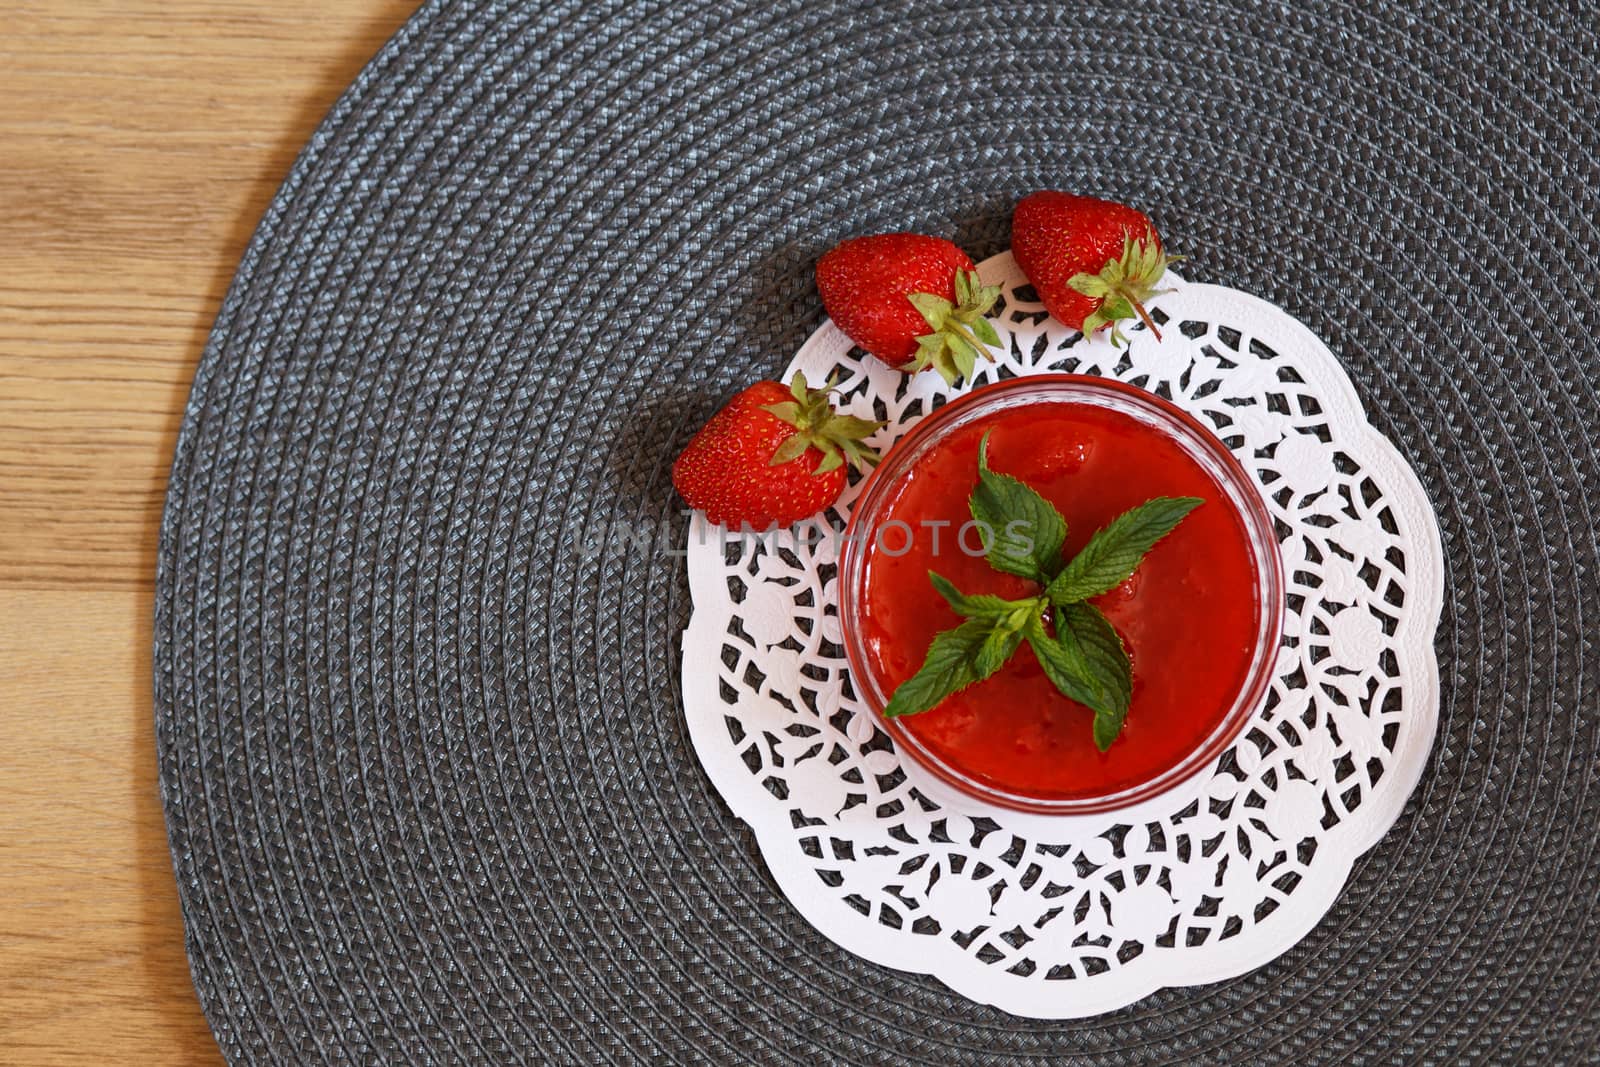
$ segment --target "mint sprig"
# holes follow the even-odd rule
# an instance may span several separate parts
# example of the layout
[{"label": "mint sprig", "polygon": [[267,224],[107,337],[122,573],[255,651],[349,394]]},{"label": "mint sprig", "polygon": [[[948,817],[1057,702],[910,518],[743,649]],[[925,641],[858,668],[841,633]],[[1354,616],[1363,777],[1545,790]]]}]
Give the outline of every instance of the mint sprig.
[{"label": "mint sprig", "polygon": [[983,541],[986,559],[994,570],[1032,580],[1042,587],[1037,596],[1013,600],[987,593],[965,594],[940,574],[929,571],[930,582],[964,622],[935,636],[920,670],[897,688],[883,713],[891,718],[929,710],[954,693],[996,673],[1026,640],[1056,690],[1094,712],[1093,735],[1098,749],[1106,751],[1120,733],[1131,703],[1132,673],[1128,652],[1112,624],[1088,599],[1107,592],[1128,579],[1155,544],[1170,533],[1202,499],[1157,497],[1120,515],[1096,533],[1070,562],[1060,556],[1068,526],[1057,509],[1024,482],[989,468],[986,433],[979,450],[979,480],[968,505]]}]

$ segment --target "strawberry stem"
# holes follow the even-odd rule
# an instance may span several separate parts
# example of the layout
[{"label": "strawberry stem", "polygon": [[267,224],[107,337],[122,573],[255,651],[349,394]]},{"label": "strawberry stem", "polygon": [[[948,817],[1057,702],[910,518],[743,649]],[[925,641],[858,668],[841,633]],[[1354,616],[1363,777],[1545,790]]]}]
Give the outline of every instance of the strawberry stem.
[{"label": "strawberry stem", "polygon": [[1153,335],[1155,340],[1159,342],[1162,336],[1160,331],[1156,324],[1148,313],[1142,301],[1129,296],[1128,299],[1139,317]]},{"label": "strawberry stem", "polygon": [[1103,326],[1112,326],[1111,339],[1114,345],[1126,343],[1117,326],[1118,320],[1137,315],[1159,343],[1162,334],[1145,306],[1145,301],[1161,294],[1155,287],[1174,257],[1166,257],[1152,231],[1137,241],[1131,234],[1125,234],[1121,255],[1110,259],[1098,273],[1082,272],[1069,279],[1069,284],[1075,291],[1098,301],[1094,309],[1083,321],[1081,329],[1086,339]]}]

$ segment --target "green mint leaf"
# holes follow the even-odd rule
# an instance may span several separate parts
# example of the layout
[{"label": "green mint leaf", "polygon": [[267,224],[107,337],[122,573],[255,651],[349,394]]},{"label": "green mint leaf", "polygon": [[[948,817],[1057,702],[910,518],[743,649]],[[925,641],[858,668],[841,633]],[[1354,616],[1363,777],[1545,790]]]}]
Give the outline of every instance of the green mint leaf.
[{"label": "green mint leaf", "polygon": [[978,618],[993,621],[1005,618],[1022,602],[1013,602],[992,594],[978,594],[969,596],[961,593],[949,580],[935,572],[929,571],[930,582],[956,613],[968,618]]},{"label": "green mint leaf", "polygon": [[1056,605],[1070,604],[1105,593],[1128,579],[1147,552],[1192,510],[1204,502],[1198,497],[1157,497],[1123,513],[1094,534],[1088,543],[1048,584],[1045,595]]},{"label": "green mint leaf", "polygon": [[1126,717],[1126,711],[1118,712],[1101,711],[1096,713],[1093,723],[1093,735],[1097,748],[1102,752],[1107,751],[1119,735]]},{"label": "green mint leaf", "polygon": [[1051,634],[1040,619],[1036,619],[1025,628],[1024,633],[1048,679],[1065,696],[1095,711],[1106,704],[1107,699],[1092,673],[1092,669],[1079,644],[1070,631]]},{"label": "green mint leaf", "polygon": [[1132,682],[1131,665],[1117,632],[1093,605],[1077,603],[1056,611],[1054,635],[1048,633],[1041,620],[1030,621],[1025,634],[1048,678],[1062,694],[1095,712],[1093,727],[1095,743],[1102,752],[1109,748],[1121,731],[1131,699]]},{"label": "green mint leaf", "polygon": [[1022,642],[1026,629],[1038,625],[1045,606],[1041,597],[1012,601],[986,594],[969,597],[962,594],[946,579],[930,570],[930,580],[956,611],[972,616],[955,628],[935,635],[920,670],[897,688],[883,712],[886,717],[915,714],[932,708],[954,692],[994,674],[1010,659]]},{"label": "green mint leaf", "polygon": [[975,669],[980,677],[987,677],[998,671],[1017,649],[1023,639],[1023,635],[1019,630],[997,625],[988,635],[978,649],[975,659]]},{"label": "green mint leaf", "polygon": [[1075,603],[1056,608],[1053,614],[1056,634],[1069,633],[1077,645],[1105,699],[1095,710],[1115,713],[1119,725],[1131,702],[1132,688],[1131,663],[1119,635],[1099,609],[1088,603]]},{"label": "green mint leaf", "polygon": [[[997,628],[991,620],[969,619],[956,628],[942,632],[934,637],[923,664],[916,673],[897,688],[882,713],[890,718],[919,713],[934,707],[946,697],[994,672],[999,667],[997,662],[987,673],[979,672],[978,661],[980,652]],[[992,653],[984,661],[992,659]]]},{"label": "green mint leaf", "polygon": [[969,507],[985,549],[987,561],[994,569],[1043,583],[1051,582],[1060,565],[1060,552],[1067,530],[1065,521],[1057,510],[1035,490],[1013,477],[992,471],[988,466],[986,433],[979,450],[979,483],[970,496]]}]

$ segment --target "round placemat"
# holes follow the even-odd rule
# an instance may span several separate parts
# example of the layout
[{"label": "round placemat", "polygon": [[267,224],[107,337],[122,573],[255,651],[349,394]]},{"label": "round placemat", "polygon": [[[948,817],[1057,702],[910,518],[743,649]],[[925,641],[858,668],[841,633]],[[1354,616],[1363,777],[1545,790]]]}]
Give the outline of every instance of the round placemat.
[{"label": "round placemat", "polygon": [[[778,2],[429,4],[376,58],[319,129],[267,214],[230,290],[197,375],[172,470],[158,575],[155,675],[161,779],[196,988],[225,1054],[246,1063],[1600,1063],[1600,706],[1595,695],[1595,341],[1600,234],[1600,44],[1592,5],[1511,2],[1377,12],[1358,3],[972,4]],[[1415,796],[1391,832],[1355,864],[1344,894],[1305,940],[1269,965],[1217,985],[1167,990],[1098,1018],[1053,1022],[1016,1018],[837,948],[784,902],[746,831],[700,771],[679,712],[678,639],[690,611],[669,459],[717,405],[745,382],[775,373],[824,318],[810,279],[816,256],[847,234],[907,228],[953,237],[978,259],[1006,247],[1013,201],[1039,186],[1107,194],[1150,210],[1189,277],[1255,292],[1302,320],[1343,359],[1372,422],[1409,459],[1438,510],[1446,561],[1438,740]]]}]

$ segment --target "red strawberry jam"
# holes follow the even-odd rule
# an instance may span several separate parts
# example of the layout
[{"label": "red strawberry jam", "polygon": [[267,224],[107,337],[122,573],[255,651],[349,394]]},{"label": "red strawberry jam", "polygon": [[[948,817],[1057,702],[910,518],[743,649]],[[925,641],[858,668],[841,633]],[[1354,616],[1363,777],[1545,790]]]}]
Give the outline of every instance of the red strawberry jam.
[{"label": "red strawberry jam", "polygon": [[[1277,615],[1263,619],[1263,579],[1279,597],[1276,549],[1261,551],[1271,532],[1257,496],[1244,497],[1241,511],[1239,487],[1254,491],[1214,437],[1178,410],[1129,388],[1064,375],[991,386],[929,418],[954,424],[947,429],[922,426],[912,432],[915,463],[897,475],[892,455],[879,471],[894,481],[862,497],[877,536],[853,524],[861,559],[846,574],[851,649],[883,698],[918,670],[935,634],[962,622],[928,581],[928,570],[938,571],[964,593],[1019,598],[1037,594],[1037,584],[993,570],[982,556],[976,529],[961,535],[977,474],[979,441],[988,432],[990,467],[1025,481],[1053,504],[1068,521],[1066,559],[1115,516],[1156,496],[1195,496],[1206,501],[1152,549],[1127,583],[1094,600],[1121,635],[1133,665],[1133,697],[1123,732],[1104,754],[1093,743],[1092,712],[1057,692],[1025,643],[996,675],[951,695],[934,709],[892,721],[938,774],[1015,798],[1073,802],[1120,795],[1163,777],[1211,742],[1213,759],[1229,738],[1217,736],[1226,719],[1243,720],[1264,692],[1266,666],[1277,643]],[[970,418],[960,413],[994,390],[1011,390],[1013,402],[1029,383],[1047,388],[1034,402],[1004,404]],[[1070,388],[1049,397],[1052,381],[1110,394],[1111,405],[1094,395],[1073,399]],[[1253,686],[1253,704],[1241,714],[1237,705]]]}]

